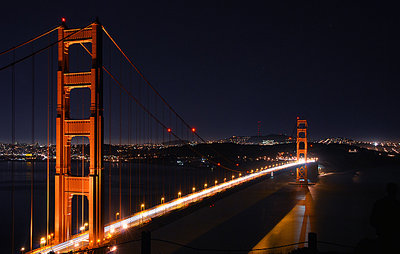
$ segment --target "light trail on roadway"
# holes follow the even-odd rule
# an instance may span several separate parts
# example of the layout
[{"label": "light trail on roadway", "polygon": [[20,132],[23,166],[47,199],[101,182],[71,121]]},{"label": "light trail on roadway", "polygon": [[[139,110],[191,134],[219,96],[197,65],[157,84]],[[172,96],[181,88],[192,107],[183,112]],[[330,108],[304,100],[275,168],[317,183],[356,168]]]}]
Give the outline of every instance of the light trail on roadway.
[{"label": "light trail on roadway", "polygon": [[[305,161],[299,161],[276,166],[276,165],[263,167],[251,173],[229,180],[187,195],[136,213],[124,219],[112,223],[104,228],[105,237],[109,238],[128,229],[142,224],[149,221],[153,218],[161,216],[169,212],[183,207],[192,203],[194,203],[233,187],[273,172],[300,165],[305,164]],[[53,251],[56,253],[61,253],[76,250],[88,245],[89,245],[89,233],[87,232],[73,236],[73,238],[65,242],[50,246],[46,246],[27,253],[37,254],[38,253],[45,254]],[[314,162],[316,161],[313,159],[308,159],[307,163]]]}]

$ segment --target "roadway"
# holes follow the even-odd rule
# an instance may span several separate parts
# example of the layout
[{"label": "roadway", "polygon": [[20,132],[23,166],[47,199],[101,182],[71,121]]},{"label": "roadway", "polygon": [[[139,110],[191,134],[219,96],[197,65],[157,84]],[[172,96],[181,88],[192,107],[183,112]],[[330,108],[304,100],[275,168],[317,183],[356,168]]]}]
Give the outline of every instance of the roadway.
[{"label": "roadway", "polygon": [[[196,239],[201,232],[208,232],[210,228],[206,228],[207,225],[213,225],[212,221],[219,223],[226,221],[241,213],[245,207],[256,205],[258,201],[265,199],[265,195],[270,195],[273,199],[277,187],[287,183],[288,179],[285,179],[277,184],[265,184],[260,183],[248,188],[251,192],[238,192],[226,199],[219,200],[216,204],[213,205],[211,211],[215,210],[220,212],[216,215],[207,215],[207,210],[201,209],[185,217],[183,222],[175,222],[170,225],[160,229],[154,232],[155,236],[165,240],[164,235],[171,236],[175,235],[178,242],[185,242]],[[272,172],[278,171],[304,163],[305,162],[293,162],[291,163],[264,168],[254,172],[216,185],[160,205],[143,211],[127,218],[121,220],[105,227],[105,235],[109,237],[115,237],[115,235],[122,234],[132,228],[138,227],[145,222],[174,210],[182,208],[192,203],[194,203],[244,183],[266,175]],[[58,252],[64,252],[77,249],[88,244],[88,233],[83,233],[66,242],[57,245],[35,250],[31,253],[47,253],[51,250]],[[190,230],[190,232],[196,232],[196,234],[186,234],[189,228],[185,227],[180,227],[178,223],[184,223],[181,225],[198,225],[202,228]],[[170,234],[165,232],[180,232],[168,227],[176,227],[177,224],[179,228],[185,228],[181,235],[178,233]],[[162,252],[165,253],[171,253],[176,250],[172,247],[160,246],[161,249],[170,248],[172,252]],[[222,229],[224,230],[228,229],[234,233],[236,230],[228,225]],[[238,224],[233,222],[232,226],[236,228]],[[294,195],[296,192],[292,191],[290,195]],[[135,248],[133,245],[125,248]],[[286,214],[284,209],[281,214]],[[189,235],[193,238],[186,239]],[[198,218],[205,218],[203,221]],[[266,211],[264,208],[260,211]],[[240,246],[244,248],[249,246]],[[280,203],[278,200],[273,201]],[[212,239],[217,239],[217,236]],[[238,206],[238,199],[240,202]]]}]

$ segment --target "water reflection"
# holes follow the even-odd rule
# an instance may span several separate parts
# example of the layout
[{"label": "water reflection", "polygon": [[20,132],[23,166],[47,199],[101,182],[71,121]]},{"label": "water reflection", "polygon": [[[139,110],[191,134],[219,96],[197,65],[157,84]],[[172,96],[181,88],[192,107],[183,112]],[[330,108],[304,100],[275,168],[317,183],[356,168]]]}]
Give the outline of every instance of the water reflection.
[{"label": "water reflection", "polygon": [[[278,224],[276,224],[274,228],[264,236],[262,240],[255,245],[250,253],[263,253],[259,251],[254,251],[257,249],[269,248],[282,245],[300,242],[305,242],[307,239],[308,232],[315,232],[314,209],[314,203],[313,198],[310,192],[309,187],[305,186],[297,188],[297,199],[299,200],[290,212],[286,214]],[[299,244],[297,245],[291,246],[279,250],[281,251],[304,247],[304,244]],[[265,251],[267,254],[269,251]]]}]

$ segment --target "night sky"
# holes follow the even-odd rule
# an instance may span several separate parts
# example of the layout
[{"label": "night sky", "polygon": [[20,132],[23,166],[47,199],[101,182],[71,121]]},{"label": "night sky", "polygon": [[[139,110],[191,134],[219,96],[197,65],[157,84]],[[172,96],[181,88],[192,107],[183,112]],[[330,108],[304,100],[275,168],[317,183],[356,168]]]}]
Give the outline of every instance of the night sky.
[{"label": "night sky", "polygon": [[[101,22],[113,35],[150,81],[185,120],[197,128],[200,134],[207,139],[223,138],[235,135],[257,135],[257,121],[262,121],[262,133],[292,133],[297,115],[309,121],[311,139],[336,136],[368,140],[399,140],[398,127],[400,120],[398,116],[400,40],[399,33],[399,17],[396,6],[390,6],[382,1],[371,2],[365,1],[187,1],[128,1],[124,2],[70,1],[48,1],[8,1],[2,4],[0,18],[2,37],[0,41],[0,51],[31,38],[59,24],[61,17],[66,17],[68,26],[72,28],[86,26],[98,16]],[[10,134],[10,70],[0,72],[0,82],[3,88],[0,105],[3,118],[0,128],[0,142],[8,141]],[[17,135],[21,140],[30,136],[29,132],[17,119]],[[30,107],[29,97],[21,97],[17,102],[19,107]],[[0,56],[0,67],[12,61],[10,56]],[[46,73],[47,65],[38,60],[37,67]],[[21,93],[29,93],[29,86],[16,89]],[[45,77],[38,77],[38,82],[47,82]],[[45,115],[38,108],[38,115]],[[37,131],[44,127],[38,124]]]}]

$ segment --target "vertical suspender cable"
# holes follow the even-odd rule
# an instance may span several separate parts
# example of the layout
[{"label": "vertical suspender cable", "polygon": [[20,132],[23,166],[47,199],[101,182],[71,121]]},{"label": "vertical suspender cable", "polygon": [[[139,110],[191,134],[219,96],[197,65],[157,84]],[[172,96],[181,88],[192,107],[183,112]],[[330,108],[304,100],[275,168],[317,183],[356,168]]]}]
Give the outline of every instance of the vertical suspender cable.
[{"label": "vertical suspender cable", "polygon": [[[35,117],[34,113],[35,99],[35,58],[36,57],[32,56],[32,89],[31,93],[32,97],[31,114],[31,135],[32,141],[31,139],[32,146],[33,152],[32,150],[32,155],[35,155],[35,148],[34,144],[35,140],[34,131]],[[31,173],[31,180],[30,205],[30,249],[32,250],[33,229],[34,215],[34,171],[35,161],[32,162]],[[34,161],[37,158],[33,157]],[[32,47],[32,52],[33,50],[33,45]]]},{"label": "vertical suspender cable", "polygon": [[[12,184],[11,193],[11,202],[12,212],[11,233],[11,253],[14,254],[15,252],[15,227],[14,222],[15,224],[14,205],[14,162],[15,158],[14,157],[15,153],[14,148],[15,150],[15,64],[13,64],[12,67],[12,162],[11,167],[12,165],[11,180],[11,186]],[[13,53],[13,61],[15,61],[15,50]]]},{"label": "vertical suspender cable", "polygon": [[[85,174],[84,170],[85,166],[85,150],[84,137],[82,137],[82,165],[81,174],[82,178],[83,178]],[[81,211],[82,215],[81,220],[81,224],[84,228],[84,195],[82,195],[80,196],[81,200]],[[82,120],[85,116],[84,115],[84,99],[82,94]],[[82,185],[81,187],[83,191],[84,186],[82,180]]]},{"label": "vertical suspender cable", "polygon": [[[49,178],[50,158],[50,110],[50,105],[51,95],[52,97],[50,86],[51,74],[52,72],[50,71],[51,61],[50,52],[52,52],[52,48],[49,49],[48,58],[48,74],[47,95],[47,154],[46,175],[46,235],[49,235]],[[32,245],[31,248],[32,250]]]},{"label": "vertical suspender cable", "polygon": [[53,100],[54,96],[53,95],[53,81],[52,77],[53,71],[53,47],[51,47],[50,50],[50,71],[49,78],[50,94],[50,98],[49,103],[50,101],[49,112],[50,110],[49,128],[50,138],[48,148],[48,157],[47,178],[47,184],[46,182],[47,188],[46,203],[47,203],[46,207],[47,219],[47,232],[49,235],[50,225],[50,209],[50,203],[49,205],[50,197],[50,157],[52,153],[50,152],[51,144],[53,144],[53,104],[54,106]]},{"label": "vertical suspender cable", "polygon": [[[111,182],[112,174],[111,176],[112,164],[111,166],[112,160],[112,153],[111,146],[112,148],[111,139],[111,128],[112,124],[111,117],[112,101],[111,96],[111,84],[110,79],[108,79],[109,93],[109,180],[108,186],[109,188],[109,221],[111,222],[113,218],[111,210],[112,203],[111,202],[112,199],[111,194],[112,191],[111,186]],[[111,66],[111,51],[109,46],[109,60]]]},{"label": "vertical suspender cable", "polygon": [[122,181],[121,173],[122,161],[122,152],[121,148],[122,142],[122,136],[121,138],[122,132],[122,90],[120,90],[119,99],[119,109],[120,113],[119,120],[119,160],[119,210],[120,218],[122,218],[122,199],[121,195]]},{"label": "vertical suspender cable", "polygon": [[[132,116],[131,118],[132,110],[132,103],[130,99],[128,102],[129,111],[128,112],[128,143],[129,147],[128,151],[129,151],[128,155],[129,171],[129,213],[127,214],[132,214],[132,182],[131,155],[131,126],[132,126],[131,122]],[[128,75],[130,85],[130,89],[132,92],[132,84],[131,75]]]}]

